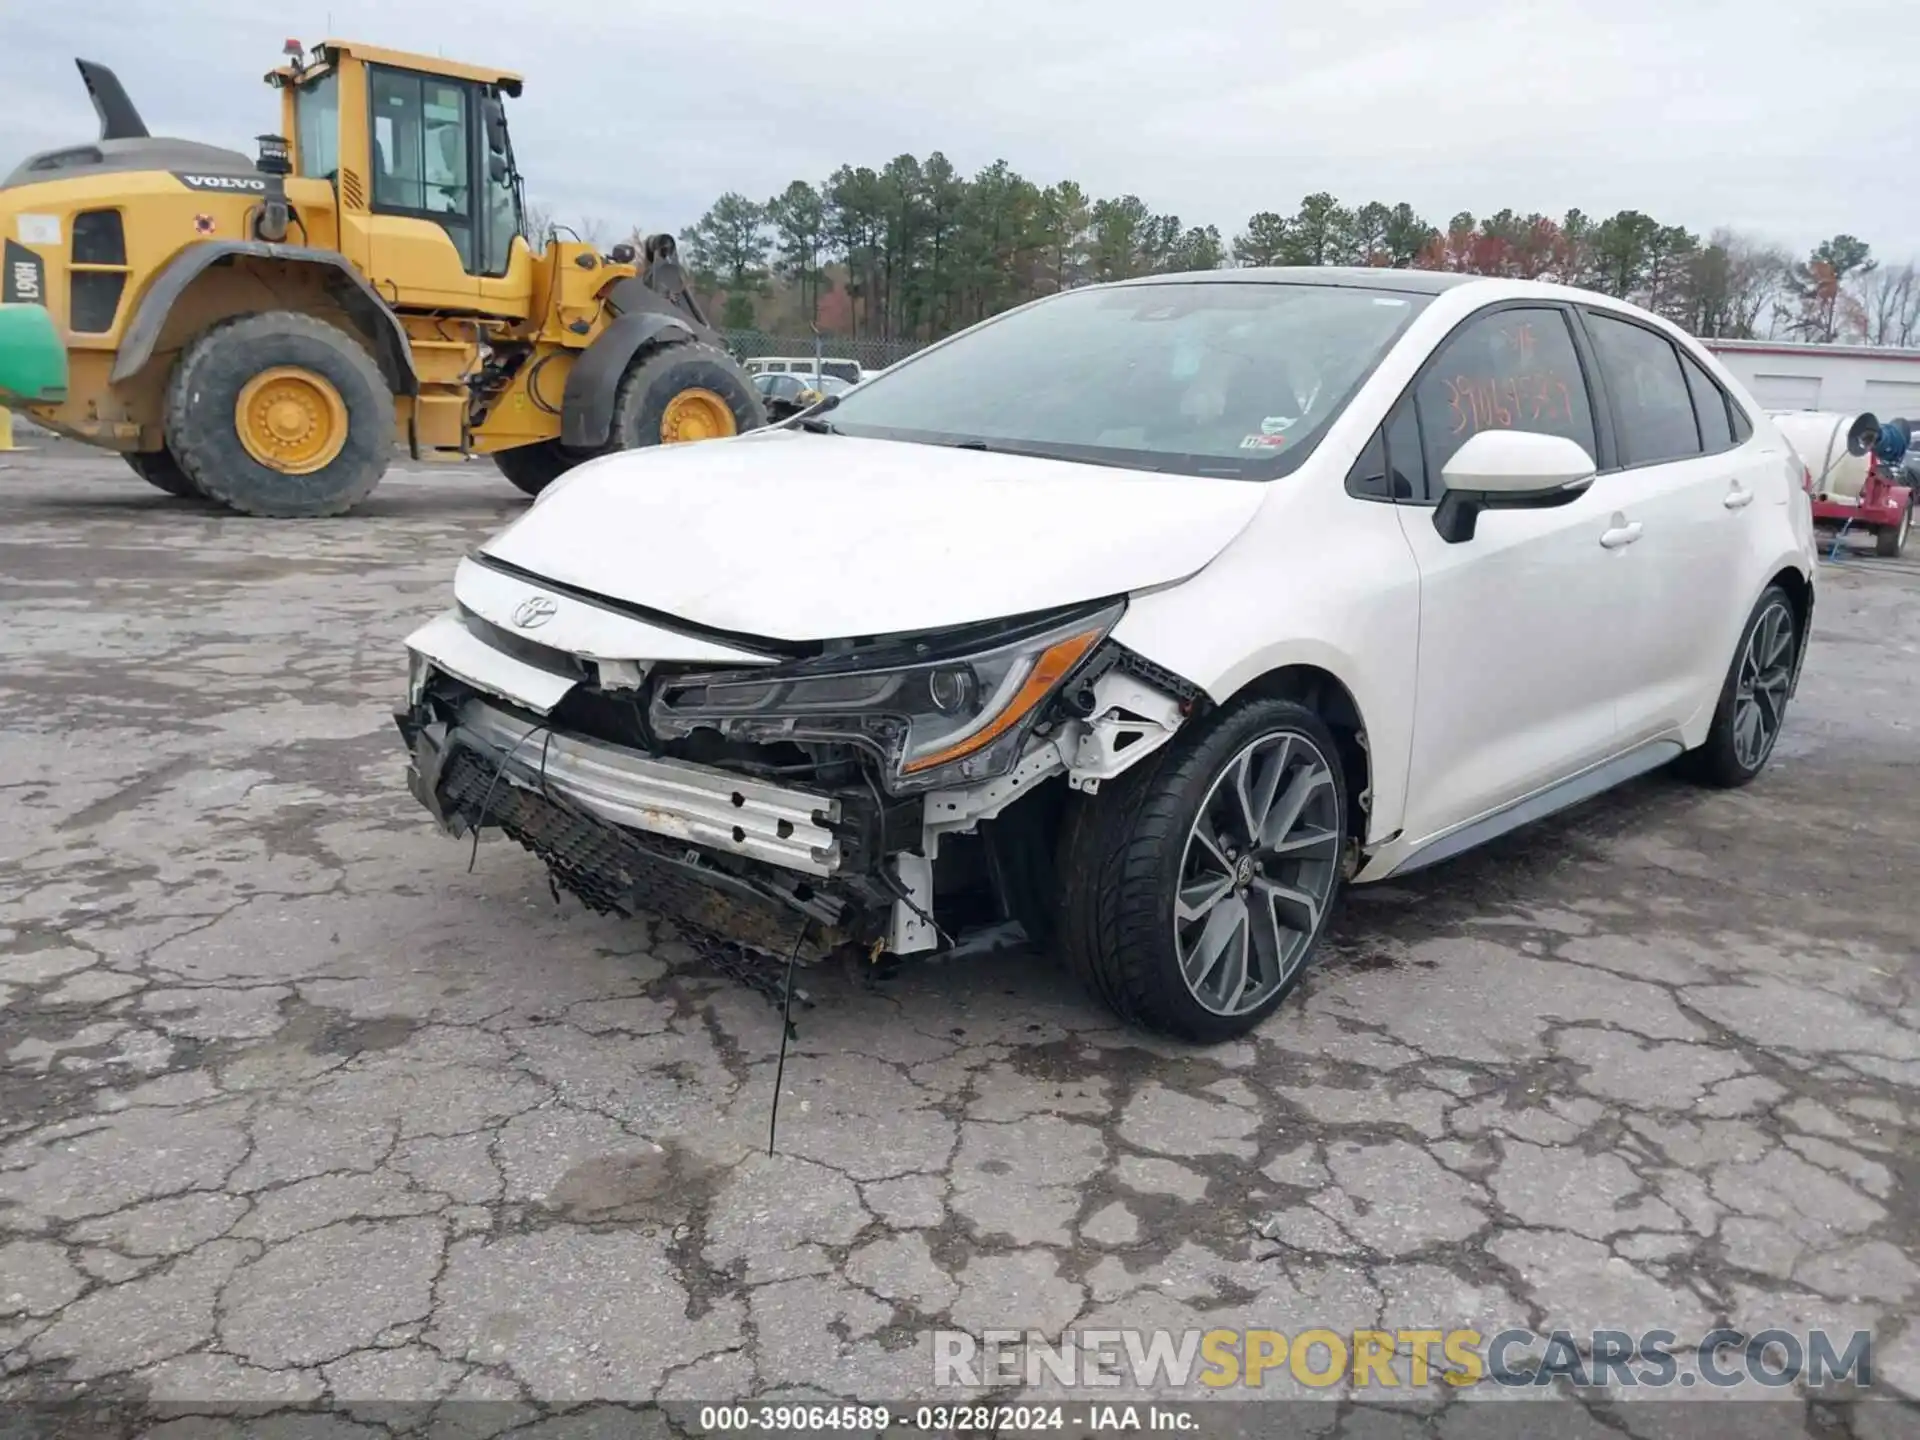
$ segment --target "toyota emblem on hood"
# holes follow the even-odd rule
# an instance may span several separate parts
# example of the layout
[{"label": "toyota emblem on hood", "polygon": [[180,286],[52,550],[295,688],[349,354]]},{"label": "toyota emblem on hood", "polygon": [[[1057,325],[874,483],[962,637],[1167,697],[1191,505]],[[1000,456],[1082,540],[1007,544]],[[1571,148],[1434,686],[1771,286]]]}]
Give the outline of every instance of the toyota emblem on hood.
[{"label": "toyota emblem on hood", "polygon": [[558,610],[557,602],[549,596],[536,595],[520,603],[513,612],[511,617],[513,625],[522,629],[537,628],[551,618]]}]

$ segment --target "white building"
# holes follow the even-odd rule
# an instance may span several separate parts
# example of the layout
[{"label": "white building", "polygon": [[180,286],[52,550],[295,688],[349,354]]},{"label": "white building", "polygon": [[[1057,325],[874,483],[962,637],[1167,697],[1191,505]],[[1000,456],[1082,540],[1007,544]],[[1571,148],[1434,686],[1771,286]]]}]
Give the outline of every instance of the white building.
[{"label": "white building", "polygon": [[1771,410],[1819,410],[1848,413],[1869,412],[1882,419],[1893,418],[1920,419],[1920,350],[1905,350],[1841,344],[1827,345],[1768,341],[1708,340],[1702,342],[1749,390],[1762,407]]}]

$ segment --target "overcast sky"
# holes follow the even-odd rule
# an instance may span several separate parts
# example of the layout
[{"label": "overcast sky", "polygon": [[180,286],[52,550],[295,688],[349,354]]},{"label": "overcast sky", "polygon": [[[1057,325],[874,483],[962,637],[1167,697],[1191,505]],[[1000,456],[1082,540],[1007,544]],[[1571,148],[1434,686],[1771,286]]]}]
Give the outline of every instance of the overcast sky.
[{"label": "overcast sky", "polygon": [[797,4],[641,0],[576,7],[537,0],[296,0],[0,0],[0,173],[31,151],[92,137],[96,125],[71,57],[96,59],[116,69],[153,131],[253,149],[251,137],[278,124],[274,98],[259,81],[289,35],[310,43],[328,34],[520,70],[528,84],[510,119],[531,195],[563,219],[681,230],[728,188],[761,199],[796,179],[940,148],[965,173],[1001,157],[1037,183],[1072,177],[1097,196],[1126,193],[1232,237],[1254,210],[1292,211],[1306,192],[1327,189],[1349,203],[1407,200],[1436,224],[1459,212],[1638,209],[1701,232],[1727,223],[1802,250],[1836,231],[1856,233],[1892,261],[1920,255],[1920,104],[1913,66],[1914,0],[1331,0],[1309,6],[1282,0],[810,0]]}]

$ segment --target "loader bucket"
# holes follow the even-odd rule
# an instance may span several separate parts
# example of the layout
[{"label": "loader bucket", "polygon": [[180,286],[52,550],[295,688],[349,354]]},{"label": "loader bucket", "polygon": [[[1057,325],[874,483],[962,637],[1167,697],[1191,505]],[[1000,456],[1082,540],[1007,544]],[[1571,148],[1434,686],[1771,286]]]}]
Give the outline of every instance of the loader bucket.
[{"label": "loader bucket", "polygon": [[0,406],[10,407],[56,403],[66,398],[68,374],[66,350],[46,308],[33,304],[0,304]]}]

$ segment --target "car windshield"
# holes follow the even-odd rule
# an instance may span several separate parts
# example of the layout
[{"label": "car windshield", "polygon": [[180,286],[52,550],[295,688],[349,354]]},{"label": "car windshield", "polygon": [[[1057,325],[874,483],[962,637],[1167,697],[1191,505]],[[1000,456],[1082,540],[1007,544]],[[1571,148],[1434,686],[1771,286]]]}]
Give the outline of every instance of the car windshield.
[{"label": "car windshield", "polygon": [[941,346],[922,353],[844,395],[830,418],[833,430],[855,436],[974,447],[1189,474],[1268,480],[1295,469],[1427,300],[1420,295],[1375,288],[1264,282],[1186,281],[1112,286],[1068,292],[997,318]]}]

